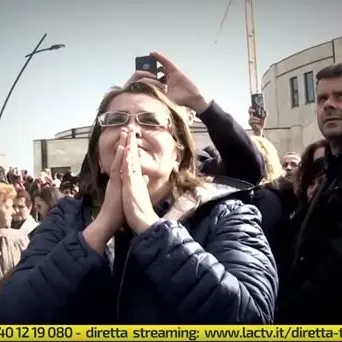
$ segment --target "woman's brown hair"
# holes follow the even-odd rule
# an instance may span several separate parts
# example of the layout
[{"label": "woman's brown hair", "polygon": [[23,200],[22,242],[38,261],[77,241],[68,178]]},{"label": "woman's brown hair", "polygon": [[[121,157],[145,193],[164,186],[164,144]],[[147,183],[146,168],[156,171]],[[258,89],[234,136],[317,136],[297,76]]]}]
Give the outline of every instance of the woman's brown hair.
[{"label": "woman's brown hair", "polygon": [[171,180],[173,187],[174,196],[178,196],[187,191],[193,191],[197,186],[203,184],[203,179],[197,176],[196,152],[192,137],[188,126],[182,116],[177,110],[176,105],[171,102],[165,95],[156,89],[143,83],[134,83],[122,88],[114,88],[107,93],[100,104],[92,130],[89,141],[88,150],[79,175],[80,181],[80,189],[79,196],[87,199],[91,201],[93,205],[99,206],[102,204],[106,187],[108,180],[108,176],[100,172],[99,164],[98,143],[101,132],[101,128],[98,122],[97,117],[108,110],[109,105],[114,98],[122,94],[144,94],[156,99],[165,104],[170,112],[171,132],[179,147],[180,155],[179,171],[171,173]]},{"label": "woman's brown hair", "polygon": [[34,193],[34,198],[38,197],[44,201],[48,205],[49,209],[51,209],[57,204],[58,200],[62,198],[63,196],[62,194],[57,188],[53,187],[45,187],[41,189]]},{"label": "woman's brown hair", "polygon": [[298,169],[296,176],[296,182],[297,196],[300,201],[304,201],[306,204],[307,190],[308,188],[316,176],[318,176],[320,172],[323,172],[323,163],[320,163],[321,165],[318,170],[316,164],[314,160],[314,155],[317,149],[322,148],[326,149],[328,147],[328,143],[324,138],[308,145],[304,151],[301,157],[301,162]]}]

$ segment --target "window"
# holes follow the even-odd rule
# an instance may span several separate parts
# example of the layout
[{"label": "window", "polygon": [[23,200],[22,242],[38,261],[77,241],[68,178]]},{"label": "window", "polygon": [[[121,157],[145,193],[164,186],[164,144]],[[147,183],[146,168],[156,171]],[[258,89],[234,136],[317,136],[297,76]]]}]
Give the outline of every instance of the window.
[{"label": "window", "polygon": [[298,107],[299,105],[299,99],[298,82],[298,78],[296,77],[294,77],[290,79],[290,85],[291,99],[291,103],[292,107]]},{"label": "window", "polygon": [[305,93],[305,97],[306,103],[310,103],[315,102],[315,98],[314,79],[313,72],[308,72],[304,74],[304,79]]},{"label": "window", "polygon": [[51,173],[53,174],[57,173],[61,173],[62,175],[66,173],[71,172],[71,168],[69,167],[54,167],[52,168],[51,169]]}]

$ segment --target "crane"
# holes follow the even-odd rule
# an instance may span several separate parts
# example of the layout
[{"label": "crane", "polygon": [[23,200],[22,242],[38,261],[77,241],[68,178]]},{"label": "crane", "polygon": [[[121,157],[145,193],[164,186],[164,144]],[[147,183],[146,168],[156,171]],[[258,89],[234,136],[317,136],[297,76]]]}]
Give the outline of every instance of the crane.
[{"label": "crane", "polygon": [[[254,12],[253,9],[253,0],[244,0],[245,8],[245,17],[246,33],[247,43],[248,59],[249,81],[250,91],[250,95],[259,93],[259,89],[257,69],[256,45],[255,36]],[[232,0],[230,0],[228,4],[222,20],[218,32],[218,36],[222,29],[232,3]],[[217,38],[214,42],[217,43]]]},{"label": "crane", "polygon": [[254,17],[253,4],[253,0],[245,0],[245,14],[246,36],[247,40],[248,60],[249,75],[250,95],[259,93],[259,89],[257,69],[256,43],[255,38],[255,30]]}]

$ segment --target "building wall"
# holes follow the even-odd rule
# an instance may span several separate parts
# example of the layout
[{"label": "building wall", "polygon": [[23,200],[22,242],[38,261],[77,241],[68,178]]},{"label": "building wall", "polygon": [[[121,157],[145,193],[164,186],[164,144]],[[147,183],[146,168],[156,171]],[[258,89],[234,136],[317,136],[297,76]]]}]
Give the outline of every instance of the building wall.
[{"label": "building wall", "polygon": [[211,139],[210,138],[207,132],[200,132],[196,134],[195,135],[195,141],[196,149],[202,149],[208,146],[208,145],[212,145]]},{"label": "building wall", "polygon": [[[88,139],[84,138],[80,138],[78,139],[56,139],[46,140],[47,148],[47,155],[46,166],[49,168],[70,167],[72,173],[78,173],[82,162],[86,152],[88,144]],[[36,177],[43,168],[41,148],[42,140],[35,140],[34,143],[34,174]]]},{"label": "building wall", "polygon": [[[34,156],[34,175],[37,176],[44,167],[53,168],[70,167],[72,173],[78,173],[82,162],[86,153],[88,145],[88,138],[59,138],[61,139],[40,140],[36,140],[33,142]],[[195,138],[196,148],[201,149],[211,143],[208,134],[201,124],[199,128],[195,127],[195,131],[193,134]],[[45,141],[47,146],[45,166],[44,164],[41,145],[45,143]],[[63,132],[63,134],[69,135],[68,131]],[[85,134],[83,130],[81,134]]]},{"label": "building wall", "polygon": [[42,166],[42,161],[41,144],[41,140],[36,140],[34,141],[33,142],[33,153],[34,175],[37,176],[38,176],[43,167]]},{"label": "building wall", "polygon": [[[280,144],[281,150],[287,146],[289,150],[301,153],[306,145],[322,137],[316,122],[315,106],[315,102],[310,103],[306,103],[305,96],[304,74],[308,72],[313,72],[314,79],[319,70],[331,64],[335,63],[342,62],[342,37],[304,50],[286,58],[272,65],[263,76],[262,81],[262,89],[264,96],[266,109],[268,113],[266,128],[276,130],[271,134],[270,139],[275,145]],[[299,102],[299,107],[292,107],[291,98],[290,79],[296,76],[298,80]]]},{"label": "building wall", "polygon": [[334,56],[336,61],[342,61],[342,37],[338,38],[333,41],[334,43]]},{"label": "building wall", "polygon": [[[267,139],[270,140],[277,150],[280,157],[287,152],[291,150],[291,146],[290,146],[288,137],[290,133],[288,129],[265,129],[265,130],[264,134]],[[250,130],[247,131],[250,136],[254,133]]]},{"label": "building wall", "polygon": [[315,120],[312,122],[303,129],[303,142],[304,146],[306,146],[313,142],[324,138],[318,128],[317,121]]}]

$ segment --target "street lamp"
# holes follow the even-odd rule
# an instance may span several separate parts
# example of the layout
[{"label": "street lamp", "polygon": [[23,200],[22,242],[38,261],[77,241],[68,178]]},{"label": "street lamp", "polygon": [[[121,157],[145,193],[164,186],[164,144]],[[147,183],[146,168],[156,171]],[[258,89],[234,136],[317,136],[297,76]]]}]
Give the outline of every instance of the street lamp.
[{"label": "street lamp", "polygon": [[31,55],[40,53],[45,51],[49,51],[56,50],[62,48],[66,47],[65,46],[64,44],[56,44],[54,45],[53,45],[47,48],[41,49],[40,49],[25,56],[27,58],[29,58]]},{"label": "street lamp", "polygon": [[39,49],[40,46],[44,40],[47,36],[47,34],[44,34],[35,48],[31,53],[25,56],[27,59],[25,63],[20,71],[13,84],[9,91],[9,92],[4,102],[0,112],[0,121],[1,119],[7,104],[13,91],[21,76],[30,62],[34,55],[45,51],[49,51],[56,50],[62,48],[66,47],[65,46],[64,44],[56,44],[51,46],[47,48]]}]

